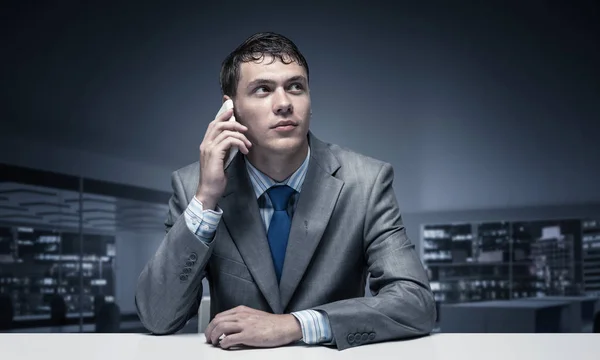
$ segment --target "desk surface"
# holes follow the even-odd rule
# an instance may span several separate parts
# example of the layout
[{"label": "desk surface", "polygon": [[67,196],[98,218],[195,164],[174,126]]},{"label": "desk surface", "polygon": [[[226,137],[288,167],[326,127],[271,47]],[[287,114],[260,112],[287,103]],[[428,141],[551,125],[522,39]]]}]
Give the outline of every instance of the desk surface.
[{"label": "desk surface", "polygon": [[192,334],[161,336],[154,336],[138,334],[0,334],[0,351],[2,360],[28,359],[97,360],[122,359],[133,360],[196,359],[291,360],[349,359],[354,360],[376,359],[453,360],[512,360],[516,359],[537,360],[556,360],[560,359],[597,360],[600,353],[600,335],[596,334],[437,334],[417,339],[360,346],[341,351],[323,346],[306,346],[300,345],[269,349],[225,350],[206,344],[202,334]]}]

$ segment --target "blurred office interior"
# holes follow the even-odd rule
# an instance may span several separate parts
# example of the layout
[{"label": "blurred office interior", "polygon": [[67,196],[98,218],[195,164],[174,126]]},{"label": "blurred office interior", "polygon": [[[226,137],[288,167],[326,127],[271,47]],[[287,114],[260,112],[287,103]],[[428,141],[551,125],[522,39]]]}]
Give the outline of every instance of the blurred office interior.
[{"label": "blurred office interior", "polygon": [[[12,332],[146,332],[135,313],[134,294],[137,277],[162,240],[169,196],[167,192],[1,164],[0,200],[0,329]],[[538,316],[558,316],[559,321],[536,329],[543,332],[592,332],[594,318],[600,311],[600,218],[579,217],[565,218],[473,221],[421,224],[419,238],[421,259],[426,269],[438,307],[438,331],[444,331],[443,320],[446,311],[454,311],[453,305],[499,306],[503,303],[519,310],[518,303],[531,307],[527,301],[537,301],[545,310]],[[573,303],[577,305],[578,320],[576,329],[569,325]],[[181,332],[198,332],[198,321],[195,317]],[[506,319],[523,314],[506,310]],[[210,296],[206,285],[204,296]],[[372,296],[367,287],[365,296]]]},{"label": "blurred office interior", "polygon": [[1,329],[9,331],[26,332],[81,332],[96,332],[145,331],[135,313],[134,300],[135,283],[143,265],[162,238],[169,193],[12,166],[2,165],[2,180],[0,184],[0,268]]},{"label": "blurred office interior", "polygon": [[[222,59],[251,33],[272,29],[293,39],[311,64],[312,129],[317,137],[392,164],[395,172],[394,187],[406,229],[427,271],[438,306],[438,332],[588,332],[599,331],[600,265],[600,58],[600,4],[584,0],[570,2],[391,2],[379,5],[325,1],[263,6],[249,2],[230,2],[229,16],[242,21],[223,26],[222,9],[192,2],[177,7],[164,3],[105,2],[96,4],[76,2],[10,2],[3,7],[2,95],[0,138],[0,332],[146,332],[135,312],[134,294],[138,275],[163,239],[172,171],[198,160],[198,147],[221,102],[218,76]],[[198,318],[193,318],[181,332],[198,332]]]}]

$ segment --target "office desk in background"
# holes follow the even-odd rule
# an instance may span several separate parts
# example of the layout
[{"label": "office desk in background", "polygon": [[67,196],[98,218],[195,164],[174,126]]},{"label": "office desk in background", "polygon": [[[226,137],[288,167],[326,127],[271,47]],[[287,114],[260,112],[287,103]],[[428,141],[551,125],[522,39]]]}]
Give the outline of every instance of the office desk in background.
[{"label": "office desk in background", "polygon": [[[442,333],[563,333],[573,330],[569,317],[573,315],[580,319],[579,313],[575,314],[572,309],[573,302],[565,300],[547,300],[541,301],[534,299],[530,300],[517,299],[513,300],[505,300],[485,301],[451,304],[442,304],[440,311],[440,327]],[[580,327],[576,332],[582,332]]]},{"label": "office desk in background", "polygon": [[566,332],[593,332],[593,323],[595,314],[600,312],[600,297],[594,296],[547,296],[545,297],[525,298],[524,301],[535,301],[539,302],[546,301],[565,301],[570,302],[568,317],[569,317],[568,322],[565,327]]},{"label": "office desk in background", "polygon": [[137,334],[0,334],[0,359],[5,360],[36,360],[43,359],[80,360],[90,359],[99,360],[106,359],[149,360],[185,359],[254,360],[334,360],[338,359],[351,360],[378,359],[445,360],[512,360],[516,359],[533,360],[561,360],[566,359],[589,360],[597,360],[600,353],[600,337],[596,334],[438,334],[410,340],[365,345],[341,351],[330,347],[297,345],[271,349],[224,350],[205,343],[204,334],[192,334],[161,336],[156,336]]}]

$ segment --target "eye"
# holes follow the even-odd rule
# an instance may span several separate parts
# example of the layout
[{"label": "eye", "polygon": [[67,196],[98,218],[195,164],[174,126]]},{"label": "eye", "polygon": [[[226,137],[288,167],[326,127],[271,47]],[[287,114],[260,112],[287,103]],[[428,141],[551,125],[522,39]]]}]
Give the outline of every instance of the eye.
[{"label": "eye", "polygon": [[268,87],[264,86],[260,86],[256,88],[255,87],[254,93],[261,94],[269,91]]},{"label": "eye", "polygon": [[302,84],[300,83],[294,83],[290,85],[290,89],[293,91],[302,91],[304,88]]}]

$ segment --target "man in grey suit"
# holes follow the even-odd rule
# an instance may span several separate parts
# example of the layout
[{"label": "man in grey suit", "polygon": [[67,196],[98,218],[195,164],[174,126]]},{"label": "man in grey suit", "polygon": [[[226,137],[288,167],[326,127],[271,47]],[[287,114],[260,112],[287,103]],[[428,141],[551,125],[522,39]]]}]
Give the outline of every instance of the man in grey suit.
[{"label": "man in grey suit", "polygon": [[[223,112],[210,123],[200,146],[200,161],[172,173],[173,194],[170,200],[164,240],[139,277],[135,297],[138,314],[145,327],[155,334],[171,334],[180,330],[197,311],[202,297],[202,279],[207,277],[210,288],[210,323],[205,332],[207,342],[226,348],[241,346],[274,347],[301,341],[307,344],[335,345],[339,349],[371,343],[426,335],[432,331],[436,316],[435,304],[426,274],[412,243],[407,237],[393,189],[393,168],[388,164],[318,140],[309,129],[311,111],[308,64],[296,46],[288,38],[272,33],[259,33],[250,37],[224,60],[220,76],[224,102],[233,99],[234,109]],[[240,150],[229,165],[225,161],[234,147]],[[367,275],[373,297],[364,297]],[[228,121],[234,113],[237,121]]]}]

